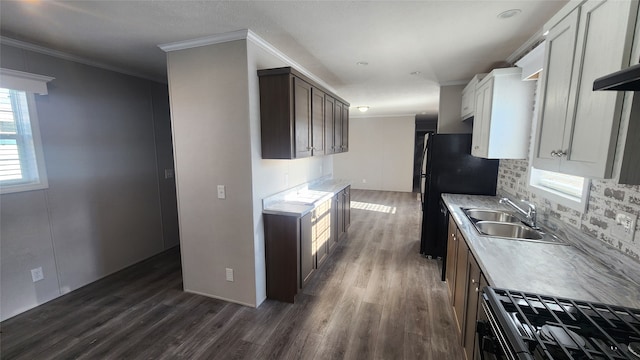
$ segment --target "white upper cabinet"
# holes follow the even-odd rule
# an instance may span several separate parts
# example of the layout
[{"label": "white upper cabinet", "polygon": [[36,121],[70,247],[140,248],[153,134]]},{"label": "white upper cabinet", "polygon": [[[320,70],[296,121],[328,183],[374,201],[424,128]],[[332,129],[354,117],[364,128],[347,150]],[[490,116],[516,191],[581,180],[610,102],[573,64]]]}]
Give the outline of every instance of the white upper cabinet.
[{"label": "white upper cabinet", "polygon": [[638,1],[589,0],[576,7],[575,3],[571,3],[550,21],[544,28],[549,30],[546,41],[545,61],[541,87],[540,108],[534,148],[533,165],[537,168],[592,178],[608,178],[612,176],[615,152],[625,96],[624,92],[592,91],[593,81],[597,78],[629,66],[631,49],[638,10]]},{"label": "white upper cabinet", "polygon": [[461,118],[463,120],[473,117],[475,112],[476,88],[479,83],[487,74],[476,74],[471,80],[465,87],[462,92]]},{"label": "white upper cabinet", "polygon": [[477,157],[497,159],[523,159],[527,157],[533,104],[533,96],[534,82],[521,81],[521,68],[513,68],[495,69],[482,80],[476,88],[475,113],[473,124],[472,143],[472,149],[471,154]]}]

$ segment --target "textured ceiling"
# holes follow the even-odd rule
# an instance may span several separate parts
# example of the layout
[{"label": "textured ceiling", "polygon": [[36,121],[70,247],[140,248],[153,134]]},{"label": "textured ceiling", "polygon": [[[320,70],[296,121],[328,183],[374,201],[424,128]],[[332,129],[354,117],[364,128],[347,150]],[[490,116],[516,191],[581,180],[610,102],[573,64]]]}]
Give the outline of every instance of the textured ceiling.
[{"label": "textured ceiling", "polygon": [[[25,41],[131,71],[155,79],[166,80],[166,57],[157,45],[245,29],[250,29],[332,87],[343,98],[355,106],[370,105],[369,116],[421,114],[433,114],[437,112],[440,84],[461,83],[503,61],[539,30],[546,21],[565,4],[567,0],[433,1],[128,1],[77,1],[1,0],[0,5],[0,31],[2,36]],[[519,15],[506,19],[497,18],[498,13],[515,8],[523,10]],[[367,61],[369,66],[355,65],[360,61]]]}]

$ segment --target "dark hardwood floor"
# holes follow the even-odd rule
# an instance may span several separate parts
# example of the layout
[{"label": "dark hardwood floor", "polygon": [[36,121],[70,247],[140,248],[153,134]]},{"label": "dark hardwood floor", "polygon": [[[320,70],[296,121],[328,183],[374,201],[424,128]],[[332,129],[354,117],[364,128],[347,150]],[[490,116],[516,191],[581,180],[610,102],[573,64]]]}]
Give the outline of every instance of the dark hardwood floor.
[{"label": "dark hardwood floor", "polygon": [[352,190],[352,221],[347,238],[340,242],[330,257],[293,304],[267,300],[257,309],[182,292],[179,250],[175,248],[1,323],[0,359],[351,359],[465,359],[456,334],[456,327],[445,284],[440,281],[440,269],[437,261],[419,256],[420,204],[415,194],[405,193]]}]

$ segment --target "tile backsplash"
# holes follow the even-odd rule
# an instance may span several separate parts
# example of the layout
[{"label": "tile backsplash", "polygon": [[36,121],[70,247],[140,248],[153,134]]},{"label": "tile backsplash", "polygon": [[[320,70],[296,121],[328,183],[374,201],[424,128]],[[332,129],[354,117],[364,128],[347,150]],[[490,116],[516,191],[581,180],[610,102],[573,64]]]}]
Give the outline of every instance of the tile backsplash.
[{"label": "tile backsplash", "polygon": [[584,213],[568,208],[532,192],[528,186],[529,174],[529,164],[527,160],[500,160],[498,179],[498,193],[520,199],[527,199],[536,205],[539,213],[551,216],[571,225],[592,236],[613,246],[623,253],[640,263],[640,228],[637,220],[634,239],[626,240],[612,236],[611,229],[615,226],[615,218],[619,211],[623,211],[637,217],[640,213],[640,186],[634,185],[620,185],[611,180],[591,180],[590,193],[586,211]]}]

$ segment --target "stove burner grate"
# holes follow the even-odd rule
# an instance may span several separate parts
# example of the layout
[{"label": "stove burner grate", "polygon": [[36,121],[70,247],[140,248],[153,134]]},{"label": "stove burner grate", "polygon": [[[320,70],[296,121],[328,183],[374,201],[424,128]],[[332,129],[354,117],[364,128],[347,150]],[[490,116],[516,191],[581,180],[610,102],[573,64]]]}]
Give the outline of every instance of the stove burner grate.
[{"label": "stove burner grate", "polygon": [[511,338],[514,343],[510,345],[520,352],[534,354],[535,358],[548,359],[631,359],[636,360],[640,359],[636,354],[640,352],[640,309],[633,309],[617,306],[500,289],[487,287],[484,291],[491,310],[501,322],[503,328],[508,328],[507,332],[514,334],[517,339]]}]

